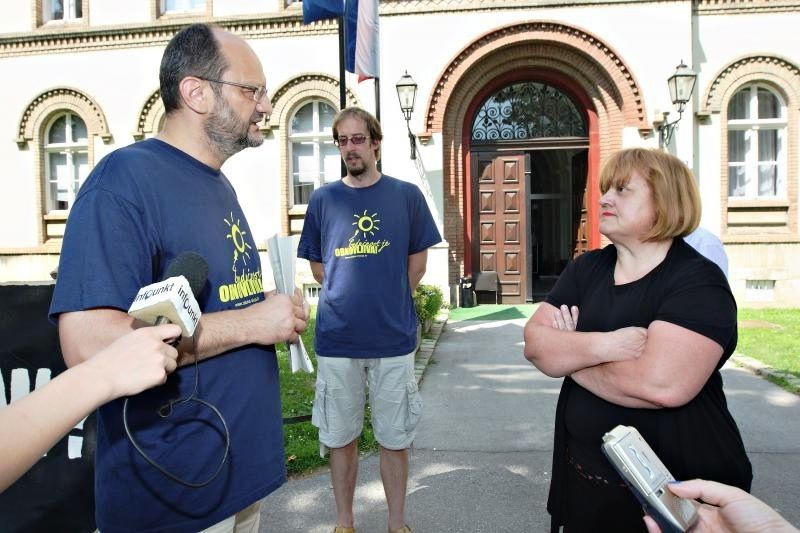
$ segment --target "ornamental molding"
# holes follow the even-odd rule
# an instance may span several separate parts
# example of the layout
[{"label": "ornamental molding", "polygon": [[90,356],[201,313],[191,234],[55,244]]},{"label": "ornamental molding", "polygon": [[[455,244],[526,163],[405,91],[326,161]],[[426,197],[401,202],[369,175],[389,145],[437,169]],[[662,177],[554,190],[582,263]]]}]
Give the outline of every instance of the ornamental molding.
[{"label": "ornamental molding", "polygon": [[49,53],[64,53],[152,46],[165,46],[175,34],[188,24],[196,22],[210,22],[244,38],[283,37],[301,35],[330,34],[337,32],[337,23],[332,20],[319,21],[304,26],[301,15],[281,13],[277,15],[268,15],[258,18],[209,20],[203,17],[197,17],[146,24],[96,28],[74,28],[69,26],[57,29],[45,26],[39,28],[34,31],[20,34],[12,34],[0,37],[0,57],[9,57]]},{"label": "ornamental molding", "polygon": [[732,14],[745,13],[777,12],[796,11],[800,8],[800,2],[797,0],[693,0],[693,11],[700,15]]},{"label": "ornamental molding", "polygon": [[[289,114],[301,100],[313,98],[327,98],[332,104],[335,109],[339,109],[339,80],[325,73],[307,73],[290,79],[282,84],[276,91],[270,99],[273,107],[273,114],[266,120],[265,129],[280,129],[281,124],[286,124]],[[346,88],[346,100],[348,106],[359,106],[358,99],[351,89]]]},{"label": "ornamental molding", "polygon": [[702,100],[698,115],[702,116],[721,112],[732,91],[745,83],[761,81],[771,82],[777,89],[785,94],[789,100],[788,105],[800,106],[800,67],[789,60],[771,54],[759,54],[743,57],[734,61],[717,72],[708,87]]},{"label": "ornamental molding", "polygon": [[[484,34],[459,52],[442,71],[429,97],[425,122],[425,133],[441,132],[447,104],[462,79],[466,79],[474,69],[484,68],[486,64],[504,63],[509,64],[509,58],[514,58],[516,63],[525,62],[534,67],[551,57],[563,58],[568,56],[596,71],[608,85],[606,93],[620,108],[625,110],[625,125],[635,127],[642,131],[652,131],[651,127],[647,120],[644,101],[638,82],[619,54],[603,41],[580,28],[550,21],[534,21],[503,27]],[[576,74],[568,65],[557,62],[552,65],[559,71],[572,76]],[[557,56],[548,56],[554,52]]]},{"label": "ornamental molding", "polygon": [[156,89],[145,102],[141,109],[133,135],[135,141],[141,140],[147,136],[158,132],[158,127],[165,113],[165,108],[163,102],[160,97],[160,89]]},{"label": "ornamental molding", "polygon": [[35,140],[43,124],[53,113],[68,110],[77,114],[85,121],[89,135],[98,135],[106,144],[113,140],[105,116],[99,105],[91,98],[79,90],[67,87],[52,89],[40,94],[29,104],[23,113],[18,126],[18,135],[16,141],[20,149],[25,148],[29,142]]}]

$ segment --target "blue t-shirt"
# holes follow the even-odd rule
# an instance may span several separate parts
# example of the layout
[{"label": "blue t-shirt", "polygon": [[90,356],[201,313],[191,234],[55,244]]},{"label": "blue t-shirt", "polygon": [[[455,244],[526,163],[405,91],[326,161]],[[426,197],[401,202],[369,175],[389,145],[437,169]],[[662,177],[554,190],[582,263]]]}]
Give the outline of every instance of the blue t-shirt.
[{"label": "blue t-shirt", "polygon": [[416,343],[416,318],[408,277],[408,256],[419,253],[442,240],[421,191],[415,185],[384,175],[374,185],[361,188],[348,187],[343,181],[331,183],[315,191],[310,198],[298,250],[298,256],[324,265],[324,280],[318,303],[315,344],[316,355],[323,356],[368,358],[404,355],[413,351]]},{"label": "blue t-shirt", "polygon": [[[60,313],[102,307],[127,310],[139,288],[162,279],[173,259],[185,250],[199,253],[208,263],[210,276],[198,300],[203,313],[244,307],[264,299],[258,251],[231,184],[224,175],[160,140],[151,139],[114,151],[96,166],[79,193],[68,220],[50,314],[53,321]],[[197,396],[218,408],[230,429],[230,454],[219,476],[204,488],[188,488],[167,478],[146,462],[132,447],[123,429],[122,399],[99,408],[95,484],[96,515],[99,529],[105,533],[150,531],[185,532],[202,530],[252,504],[280,486],[286,479],[277,361],[273,346],[248,345],[200,362]],[[161,420],[156,411],[170,399],[187,397],[194,389],[195,367],[189,364],[173,373],[164,385],[130,398],[127,418],[136,439],[146,452],[169,471],[192,483],[210,478],[224,453],[224,430],[210,409],[192,402],[175,406],[173,415]]]}]

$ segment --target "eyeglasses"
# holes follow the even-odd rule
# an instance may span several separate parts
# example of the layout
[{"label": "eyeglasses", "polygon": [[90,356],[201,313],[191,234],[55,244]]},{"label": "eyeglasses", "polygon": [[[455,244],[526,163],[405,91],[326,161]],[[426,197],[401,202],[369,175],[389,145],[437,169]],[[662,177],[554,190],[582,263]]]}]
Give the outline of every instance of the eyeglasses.
[{"label": "eyeglasses", "polygon": [[218,80],[200,77],[200,79],[210,82],[234,86],[239,87],[252,93],[252,99],[256,102],[261,102],[267,93],[267,87],[262,85],[260,86],[251,85],[222,80]]},{"label": "eyeglasses", "polygon": [[356,134],[349,137],[345,136],[340,136],[333,140],[335,144],[340,147],[345,147],[349,142],[355,145],[361,145],[370,137],[365,135],[360,134]]}]

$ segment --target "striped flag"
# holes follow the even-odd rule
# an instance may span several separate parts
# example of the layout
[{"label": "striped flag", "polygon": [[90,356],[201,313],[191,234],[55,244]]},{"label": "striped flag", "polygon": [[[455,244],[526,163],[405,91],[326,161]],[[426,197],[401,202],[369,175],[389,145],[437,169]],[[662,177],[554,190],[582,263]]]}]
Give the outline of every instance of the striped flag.
[{"label": "striped flag", "polygon": [[305,0],[302,2],[303,18],[303,23],[308,24],[315,21],[336,18],[343,15],[345,10],[345,0]]},{"label": "striped flag", "polygon": [[379,0],[303,0],[303,20],[304,24],[337,17],[344,15],[345,19],[345,70],[358,75],[360,81],[371,78],[379,78],[380,70],[379,37],[379,11],[378,6]]},{"label": "striped flag", "polygon": [[378,0],[346,0],[346,7],[346,70],[359,76],[359,81],[366,79],[380,77],[379,28],[379,17]]}]

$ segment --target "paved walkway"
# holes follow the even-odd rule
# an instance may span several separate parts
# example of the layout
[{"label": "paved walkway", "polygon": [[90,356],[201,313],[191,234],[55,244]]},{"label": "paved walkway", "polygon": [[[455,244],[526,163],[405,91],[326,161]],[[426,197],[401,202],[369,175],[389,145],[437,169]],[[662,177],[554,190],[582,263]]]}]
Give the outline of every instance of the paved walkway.
[{"label": "paved walkway", "polygon": [[[545,510],[552,448],[552,427],[560,380],[547,378],[523,359],[522,329],[526,320],[448,322],[434,350],[421,387],[426,404],[410,466],[408,521],[416,533],[441,532],[547,532],[550,519]],[[741,429],[755,470],[754,493],[775,507],[794,524],[800,524],[800,398],[738,367],[723,369],[729,403]],[[333,496],[327,469],[304,478],[293,480],[267,499],[261,522],[261,533],[286,532],[331,533],[335,517]],[[356,525],[359,533],[382,533],[386,531],[386,510],[378,468],[378,458],[376,453],[361,459],[356,497]]]}]

